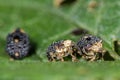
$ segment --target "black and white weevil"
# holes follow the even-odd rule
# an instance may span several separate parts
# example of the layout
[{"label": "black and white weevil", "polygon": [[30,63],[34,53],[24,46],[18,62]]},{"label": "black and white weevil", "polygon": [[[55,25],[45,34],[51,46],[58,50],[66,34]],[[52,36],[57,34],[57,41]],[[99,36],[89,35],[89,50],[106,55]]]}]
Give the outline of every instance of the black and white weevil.
[{"label": "black and white weevil", "polygon": [[15,31],[9,34],[8,33],[7,39],[7,43],[6,50],[9,56],[13,59],[21,59],[27,56],[30,50],[30,43],[28,35],[21,29],[17,28]]},{"label": "black and white weevil", "polygon": [[66,57],[70,55],[72,58],[72,60],[73,62],[77,60],[75,55],[74,55],[77,51],[77,50],[76,46],[74,42],[70,40],[61,40],[56,42],[55,42],[50,45],[47,50],[47,56],[49,61],[64,61],[64,57]]},{"label": "black and white weevil", "polygon": [[102,40],[99,38],[95,36],[86,34],[87,35],[82,36],[78,42],[77,43],[77,47],[78,45],[79,52],[84,59],[90,61],[94,61],[100,59],[102,59],[104,55],[105,51],[104,49],[103,51],[102,44]]}]

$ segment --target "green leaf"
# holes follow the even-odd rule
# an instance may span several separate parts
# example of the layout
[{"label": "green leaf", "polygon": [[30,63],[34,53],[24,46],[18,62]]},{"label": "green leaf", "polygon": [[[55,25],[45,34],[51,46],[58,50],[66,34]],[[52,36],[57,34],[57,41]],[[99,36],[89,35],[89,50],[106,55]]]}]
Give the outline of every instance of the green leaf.
[{"label": "green leaf", "polygon": [[103,40],[105,49],[109,51],[110,55],[116,59],[119,60],[120,58],[114,50],[114,48],[113,41],[116,40],[120,39],[119,32],[120,34],[120,13],[119,15],[120,11],[119,12],[120,8],[120,3],[119,5],[120,1],[118,0],[114,1],[114,2],[111,0],[80,0],[75,4],[77,5],[74,5],[72,9],[71,9],[67,12],[66,12],[62,10],[64,16],[68,16],[66,18],[66,20],[68,20],[74,24],[75,24],[79,27],[87,30],[92,34],[96,35],[102,38]]},{"label": "green leaf", "polygon": [[[119,62],[107,62],[103,61],[99,63],[100,62],[86,63],[88,62],[72,63],[41,63],[44,62],[48,62],[46,55],[46,50],[49,45],[55,41],[65,39],[70,39],[76,41],[81,37],[70,34],[76,29],[81,28],[86,30],[90,33],[97,36],[101,37],[104,43],[104,48],[109,51],[110,55],[116,60],[120,60],[120,58],[114,50],[114,46],[113,41],[116,40],[120,40],[120,34],[119,36],[120,30],[120,1],[118,0],[113,0],[115,1],[109,0],[77,0],[74,4],[70,5],[62,6],[58,8],[55,7],[52,0],[0,0],[0,65],[1,63],[0,70],[0,79],[13,79],[14,76],[16,80],[17,79],[38,79],[38,76],[42,77],[39,79],[48,79],[48,78],[52,80],[57,79],[71,80],[76,79],[85,79],[89,80],[98,79],[117,79],[119,80],[119,75],[115,75],[120,73],[119,72]],[[35,51],[32,56],[30,56],[20,61],[17,61],[9,62],[10,57],[7,54],[5,50],[6,44],[6,36],[13,31],[19,27],[23,29],[24,29],[26,33],[30,36],[31,41],[34,43]],[[35,73],[37,74],[32,74]]]},{"label": "green leaf", "polygon": [[[119,0],[114,1],[105,0],[107,1],[101,0],[86,0],[88,1],[83,0],[77,1],[73,6],[69,8],[63,9],[65,8],[56,8],[52,5],[52,1],[44,0],[46,1],[34,0],[36,1],[30,0],[31,1],[26,0],[22,1],[11,0],[11,1],[6,0],[2,0],[0,1],[0,5],[1,15],[0,13],[1,28],[0,35],[1,39],[5,41],[5,39],[8,33],[12,32],[15,28],[20,27],[24,29],[29,34],[31,39],[35,42],[37,46],[35,55],[36,53],[40,58],[43,57],[42,59],[45,60],[45,51],[49,44],[50,44],[54,41],[62,39],[74,39],[76,38],[69,33],[77,27],[79,27],[88,30],[90,33],[101,37],[103,40],[105,44],[105,47],[115,59],[119,59],[118,55],[115,52],[113,48],[113,40],[118,39],[119,39],[119,20],[120,22],[119,16],[120,18],[119,11]],[[96,6],[91,6],[91,5],[95,5]]]},{"label": "green leaf", "polygon": [[15,79],[30,80],[49,80],[74,80],[72,79],[79,80],[109,80],[109,79],[114,80],[119,80],[120,78],[119,76],[120,72],[119,66],[120,66],[119,62],[96,62],[91,63],[87,62],[81,63],[73,63],[69,62],[61,63],[42,63],[38,61],[27,61],[19,62],[21,61],[9,62],[4,63],[4,61],[0,63],[0,64],[4,66],[0,66],[1,71],[0,72],[0,79],[3,80],[11,80]]},{"label": "green leaf", "polygon": [[[3,40],[4,44],[3,44],[1,49],[0,50],[1,52],[2,50],[3,54],[7,54],[4,51],[6,50],[2,48],[5,48],[6,38],[7,34],[11,32],[18,27],[23,28],[30,37],[31,39],[37,47],[35,51],[37,52],[32,54],[36,54],[32,56],[34,56],[37,55],[40,59],[37,60],[47,61],[46,56],[46,50],[49,45],[53,42],[57,40],[73,38],[72,37],[70,34],[75,28],[76,27],[71,24],[70,24],[65,20],[62,17],[61,19],[61,14],[57,14],[53,12],[55,12],[54,6],[53,8],[52,3],[51,1],[49,6],[49,1],[44,1],[46,2],[40,1],[28,1],[30,0],[18,1],[14,0],[8,1],[6,0],[6,4],[5,1],[1,0],[0,3],[0,8],[1,14],[0,19],[1,23],[0,38]],[[36,57],[35,57],[31,59],[36,59]],[[7,57],[6,57],[7,59],[9,58]],[[31,58],[30,56],[29,59]],[[3,57],[2,55],[1,57]]]}]

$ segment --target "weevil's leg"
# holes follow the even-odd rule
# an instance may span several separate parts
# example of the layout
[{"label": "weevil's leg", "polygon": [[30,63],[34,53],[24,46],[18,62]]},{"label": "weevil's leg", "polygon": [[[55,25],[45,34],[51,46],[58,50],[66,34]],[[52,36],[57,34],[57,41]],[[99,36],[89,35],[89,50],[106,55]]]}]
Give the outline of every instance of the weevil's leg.
[{"label": "weevil's leg", "polygon": [[99,54],[101,54],[101,55],[100,59],[103,60],[104,60],[104,55],[106,52],[106,50],[102,49],[101,50]]},{"label": "weevil's leg", "polygon": [[82,56],[82,59],[87,60],[88,58],[84,53]]},{"label": "weevil's leg", "polygon": [[82,55],[81,48],[80,50],[78,46],[75,47],[77,48],[73,51],[77,50],[75,51],[80,55]]},{"label": "weevil's leg", "polygon": [[51,62],[52,61],[51,57],[48,57],[48,61]]},{"label": "weevil's leg", "polygon": [[10,61],[14,61],[14,57],[13,59],[11,56]]},{"label": "weevil's leg", "polygon": [[96,52],[94,55],[89,61],[95,61],[95,60],[97,57]]},{"label": "weevil's leg", "polygon": [[72,54],[70,54],[72,58],[72,62],[76,62],[77,60],[76,56],[75,56]]},{"label": "weevil's leg", "polygon": [[82,55],[82,58],[85,59],[85,57],[86,56]]},{"label": "weevil's leg", "polygon": [[52,58],[52,62],[55,62],[56,61],[55,58]]},{"label": "weevil's leg", "polygon": [[53,60],[54,62],[54,57],[51,55],[48,56],[48,61],[52,62]]},{"label": "weevil's leg", "polygon": [[[96,55],[89,55],[89,60],[87,61],[91,61],[90,62],[95,60],[96,59]],[[91,52],[91,54],[92,54],[92,53]]]},{"label": "weevil's leg", "polygon": [[93,57],[93,58],[88,61],[94,61],[96,58],[96,56]]},{"label": "weevil's leg", "polygon": [[54,57],[56,56],[51,56],[51,62],[55,62],[56,61]]},{"label": "weevil's leg", "polygon": [[87,53],[84,48],[82,49],[83,53],[87,55]]},{"label": "weevil's leg", "polygon": [[56,59],[52,58],[48,60],[51,62],[54,62],[55,60]]},{"label": "weevil's leg", "polygon": [[63,56],[62,58],[61,56],[61,61],[64,62]]},{"label": "weevil's leg", "polygon": [[101,60],[105,60],[103,58],[103,54],[104,53],[100,52],[98,54],[98,59]]},{"label": "weevil's leg", "polygon": [[103,62],[104,60],[103,55],[101,59]]},{"label": "weevil's leg", "polygon": [[70,51],[68,52],[72,54],[74,50],[70,48],[68,51]]},{"label": "weevil's leg", "polygon": [[81,55],[81,51],[76,52],[80,55]]},{"label": "weevil's leg", "polygon": [[101,51],[100,55],[101,53],[101,60],[105,61],[104,60],[104,53],[105,55],[104,51],[103,54]]},{"label": "weevil's leg", "polygon": [[77,61],[76,57],[77,56],[73,55],[73,50],[71,49],[69,49],[70,56],[72,57],[72,62],[73,62]]},{"label": "weevil's leg", "polygon": [[82,55],[82,54],[81,50],[78,50],[77,52],[81,57]]},{"label": "weevil's leg", "polygon": [[103,49],[102,52],[102,58],[104,61],[104,56],[107,51]]}]

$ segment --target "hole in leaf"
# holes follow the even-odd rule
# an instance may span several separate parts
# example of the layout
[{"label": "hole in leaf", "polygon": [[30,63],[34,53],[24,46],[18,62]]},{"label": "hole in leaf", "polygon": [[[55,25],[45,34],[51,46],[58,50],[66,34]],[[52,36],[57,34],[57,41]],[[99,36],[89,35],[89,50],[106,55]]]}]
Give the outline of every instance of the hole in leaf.
[{"label": "hole in leaf", "polygon": [[88,34],[88,31],[84,29],[78,28],[74,30],[70,33],[76,36],[83,35],[84,34]]},{"label": "hole in leaf", "polygon": [[62,1],[61,5],[70,4],[71,4],[77,1],[78,0],[63,0],[63,3]]},{"label": "hole in leaf", "polygon": [[54,4],[57,8],[58,7],[65,5],[69,5],[74,3],[78,0],[54,0]]},{"label": "hole in leaf", "polygon": [[116,53],[120,56],[120,41],[116,40],[114,42],[114,49]]}]

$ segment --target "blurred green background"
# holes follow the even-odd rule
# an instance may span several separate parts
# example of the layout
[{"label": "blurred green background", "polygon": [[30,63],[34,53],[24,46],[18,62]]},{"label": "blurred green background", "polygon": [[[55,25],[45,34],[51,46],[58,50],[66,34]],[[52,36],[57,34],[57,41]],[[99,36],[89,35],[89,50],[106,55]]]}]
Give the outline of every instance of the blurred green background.
[{"label": "blurred green background", "polygon": [[[119,80],[120,78],[120,70],[119,68],[120,64],[119,62],[120,58],[119,54],[120,52],[118,51],[120,46],[116,47],[114,44],[115,40],[119,41],[120,39],[120,0],[76,0],[75,2],[69,3],[70,0],[66,0],[69,1],[62,4],[58,3],[59,0],[5,0],[0,0],[0,66],[0,80],[55,80]],[[70,39],[76,41],[81,37],[79,36],[85,32],[87,32],[94,35],[98,36],[102,38],[104,44],[104,48],[108,51],[109,55],[116,61],[103,61],[89,62],[81,61],[76,63],[70,62],[56,62],[52,63],[48,62],[46,55],[46,50],[49,45],[53,42],[59,40],[66,39]],[[21,60],[10,61],[10,58],[5,51],[6,41],[6,36],[13,31],[18,27],[24,29],[25,31],[29,36],[35,48],[35,51],[32,56],[26,57],[25,59]]]}]

